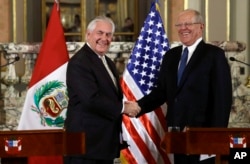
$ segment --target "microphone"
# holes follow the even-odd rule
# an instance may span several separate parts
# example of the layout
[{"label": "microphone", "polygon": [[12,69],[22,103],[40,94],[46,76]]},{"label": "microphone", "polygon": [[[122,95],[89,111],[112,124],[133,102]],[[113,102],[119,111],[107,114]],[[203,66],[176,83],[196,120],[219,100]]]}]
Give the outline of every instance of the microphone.
[{"label": "microphone", "polygon": [[16,56],[13,61],[9,62],[5,63],[7,64],[1,65],[0,66],[0,67],[4,67],[14,63],[20,60],[20,57],[18,56]]},{"label": "microphone", "polygon": [[229,60],[238,62],[246,65],[250,67],[250,64],[244,62],[236,59],[237,58],[231,57],[230,56]]}]

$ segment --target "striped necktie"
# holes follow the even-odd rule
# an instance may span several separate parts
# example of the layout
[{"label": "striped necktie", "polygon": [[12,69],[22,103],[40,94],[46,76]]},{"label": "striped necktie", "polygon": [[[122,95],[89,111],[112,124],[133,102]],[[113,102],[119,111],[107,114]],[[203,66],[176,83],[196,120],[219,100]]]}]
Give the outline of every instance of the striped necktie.
[{"label": "striped necktie", "polygon": [[116,80],[112,72],[109,67],[105,58],[105,56],[101,56],[101,59],[105,67],[113,82],[116,88],[117,88],[117,85]]}]

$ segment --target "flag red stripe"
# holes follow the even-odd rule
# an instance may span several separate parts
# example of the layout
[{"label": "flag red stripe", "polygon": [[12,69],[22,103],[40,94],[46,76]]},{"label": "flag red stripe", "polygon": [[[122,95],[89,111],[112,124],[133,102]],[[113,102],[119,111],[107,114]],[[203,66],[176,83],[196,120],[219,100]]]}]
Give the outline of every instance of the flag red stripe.
[{"label": "flag red stripe", "polygon": [[[139,37],[135,44],[128,62],[127,70],[123,74],[124,78],[123,78],[121,83],[124,94],[128,100],[135,100],[146,94],[145,93],[151,90],[152,85],[155,85],[158,69],[155,73],[152,68],[160,67],[163,55],[169,48],[169,44],[163,27],[163,23],[160,16],[159,10],[156,9],[158,6],[157,2],[153,2],[149,13],[145,21]],[[160,107],[149,113],[143,115],[136,119],[127,118],[132,122],[128,122],[123,121],[125,128],[131,128],[130,124],[138,129],[139,136],[135,136],[140,137],[147,146],[156,162],[171,164],[170,163],[168,156],[161,148],[161,138],[166,130],[165,111],[165,107]],[[138,151],[142,151],[141,149],[137,150],[138,149],[132,147],[130,150],[132,155],[136,156],[137,158],[142,160],[138,163],[143,163],[143,157],[147,162],[145,163],[149,163],[147,155],[145,159],[145,154],[141,155]],[[132,144],[137,144],[137,140],[134,135],[134,131],[128,131],[128,138],[132,137],[132,141],[128,140]],[[155,35],[147,31],[157,31]],[[159,47],[159,39],[162,43]],[[152,25],[151,22],[154,22],[156,26]],[[151,37],[150,41],[145,38]],[[141,132],[138,128],[142,128]],[[128,74],[130,70],[132,73]],[[144,49],[143,47],[148,47]],[[136,81],[138,84],[137,86]]]},{"label": "flag red stripe", "polygon": [[[145,115],[144,115],[139,118],[141,122],[142,122],[146,130],[150,136],[156,146],[162,157],[164,161],[164,163],[170,163],[170,162],[166,154],[161,148],[160,146],[161,138],[158,134],[148,117]],[[126,97],[130,100],[135,100],[135,98],[133,94],[130,90],[122,78],[121,83],[121,85],[124,93]],[[162,119],[161,122],[161,126],[164,127],[163,129],[165,130],[167,128],[165,128],[164,119],[165,121],[164,115],[160,107],[159,109],[157,109],[155,113],[158,118],[158,119]],[[132,137],[136,142],[137,144],[137,140],[133,137]],[[135,135],[130,133],[131,136],[133,136]],[[125,125],[127,125],[126,122]],[[128,126],[127,128],[129,129]]]},{"label": "flag red stripe", "polygon": [[161,108],[159,108],[155,110],[154,111],[158,118],[162,127],[164,130],[165,131],[167,131],[167,129],[165,117],[163,112]]},{"label": "flag red stripe", "polygon": [[124,149],[121,151],[123,155],[126,160],[127,163],[132,164],[136,164],[137,163],[133,156],[129,150],[130,149]]},{"label": "flag red stripe", "polygon": [[129,101],[136,101],[136,99],[133,94],[130,90],[129,87],[128,87],[122,77],[120,80],[121,87],[123,91],[123,92]]},{"label": "flag red stripe", "polygon": [[125,123],[127,131],[128,131],[130,135],[133,139],[135,142],[137,146],[140,150],[144,157],[147,161],[148,163],[152,164],[156,164],[156,162],[147,146],[143,140],[141,138],[136,129],[133,125],[129,117],[124,115],[123,118],[123,122]]},{"label": "flag red stripe", "polygon": [[[146,159],[151,162],[156,163],[156,162],[153,157],[144,141],[142,140],[140,136],[137,132],[137,131],[133,125],[131,121],[127,116],[123,116],[123,121],[126,126],[125,126],[130,135],[133,139],[133,140],[137,142],[135,142],[137,146],[140,150],[145,158]],[[122,87],[123,92],[128,99],[131,100],[135,100],[135,98],[133,94],[130,90],[126,84],[122,78],[120,82]]]},{"label": "flag red stripe", "polygon": [[158,134],[156,130],[149,119],[148,119],[146,115],[144,115],[139,118],[140,120],[143,124],[146,130],[150,136],[157,148],[163,159],[165,164],[170,163],[170,162],[167,155],[166,154],[161,148],[160,146],[161,144],[161,138]]},{"label": "flag red stripe", "polygon": [[[43,42],[42,43],[40,49],[35,65],[30,82],[29,83],[29,88],[30,88],[35,85],[40,81],[53,72],[61,66],[68,62],[69,58],[68,52],[67,50],[65,38],[63,28],[61,23],[59,6],[58,1],[56,4],[55,2],[51,11],[49,22],[46,31]],[[38,164],[53,163],[62,164],[63,162],[63,157],[61,156],[33,156],[28,158],[28,163],[31,164],[35,164],[40,163]],[[27,110],[31,110],[29,109],[24,109]]]},{"label": "flag red stripe", "polygon": [[[50,20],[47,27],[44,39],[40,48],[40,51],[37,58],[33,72],[29,85],[29,87],[31,87],[45,77],[54,71],[69,60],[69,56],[63,54],[68,54],[67,48],[68,47],[64,46],[59,47],[58,45],[65,45],[66,42],[65,39],[63,28],[61,24],[60,13],[57,7],[59,5],[56,3],[54,3],[51,13],[50,18]],[[46,64],[46,66],[42,65]]]}]

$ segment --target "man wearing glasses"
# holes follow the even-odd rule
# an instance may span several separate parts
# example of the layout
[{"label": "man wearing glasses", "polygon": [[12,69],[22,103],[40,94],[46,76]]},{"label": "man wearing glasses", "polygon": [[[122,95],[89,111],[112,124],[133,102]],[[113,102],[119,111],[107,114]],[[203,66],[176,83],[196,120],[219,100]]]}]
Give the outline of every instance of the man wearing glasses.
[{"label": "man wearing glasses", "polygon": [[[182,132],[187,127],[227,127],[232,103],[232,89],[230,68],[224,52],[221,48],[205,43],[202,37],[204,26],[203,19],[199,12],[195,10],[187,9],[180,13],[177,20],[176,27],[182,45],[171,49],[165,54],[162,64],[156,88],[154,88],[150,94],[137,101],[138,104],[141,108],[141,112],[136,116],[138,117],[143,114],[152,111],[161,105],[166,102],[168,106],[166,121],[167,127],[178,127]],[[201,160],[199,154],[195,155],[175,154],[174,155],[175,164],[215,164],[215,158],[208,158],[205,160]]]}]

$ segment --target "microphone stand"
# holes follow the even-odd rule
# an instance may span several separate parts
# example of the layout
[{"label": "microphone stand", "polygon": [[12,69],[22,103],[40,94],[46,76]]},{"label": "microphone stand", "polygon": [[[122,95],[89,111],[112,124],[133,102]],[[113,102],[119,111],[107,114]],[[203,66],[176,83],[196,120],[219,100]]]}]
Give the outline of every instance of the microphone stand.
[{"label": "microphone stand", "polygon": [[7,64],[0,65],[0,68],[3,67],[7,66],[16,62],[20,60],[20,57],[18,56],[16,56],[13,61],[9,62],[5,63]]},{"label": "microphone stand", "polygon": [[14,85],[18,83],[19,79],[17,75],[16,74],[15,66],[16,65],[12,64],[18,61],[19,61],[20,57],[19,58],[18,54],[8,54],[10,55],[6,55],[5,58],[7,61],[7,63],[3,65],[0,65],[0,68],[5,67],[7,67],[5,72],[5,76],[2,79],[2,83],[6,85],[7,88],[6,89],[4,92],[3,96],[6,97],[19,97],[19,92],[15,89]]},{"label": "microphone stand", "polygon": [[246,65],[250,67],[250,64],[248,63],[246,63],[242,61],[235,59],[237,58],[231,57],[230,56],[229,60],[238,62]]},{"label": "microphone stand", "polygon": [[[243,64],[249,67],[250,67],[250,64],[248,63],[246,63],[242,61],[238,60],[233,57],[230,57],[229,60],[238,62]],[[250,88],[250,76],[248,76],[247,79],[247,83],[244,85],[248,88]]]}]

